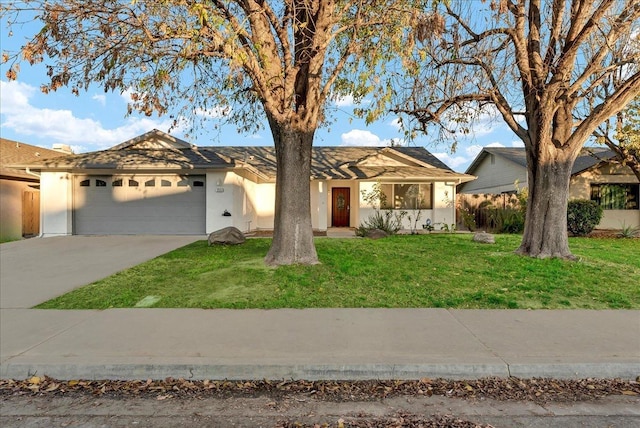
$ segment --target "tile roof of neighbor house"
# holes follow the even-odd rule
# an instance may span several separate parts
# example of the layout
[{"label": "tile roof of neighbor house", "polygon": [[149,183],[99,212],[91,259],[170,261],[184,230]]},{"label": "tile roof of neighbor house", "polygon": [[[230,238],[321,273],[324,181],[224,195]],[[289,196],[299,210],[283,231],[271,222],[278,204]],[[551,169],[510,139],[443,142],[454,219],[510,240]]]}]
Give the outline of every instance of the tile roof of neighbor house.
[{"label": "tile roof of neighbor house", "polygon": [[11,140],[0,138],[0,176],[20,179],[24,179],[36,182],[40,180],[32,174],[28,174],[25,170],[10,167],[9,165],[33,163],[33,162],[67,155],[61,152],[31,145]]},{"label": "tile roof of neighbor house", "polygon": [[[481,152],[470,165],[464,173],[473,175],[476,169],[487,155],[491,154],[502,157],[525,168],[527,167],[526,153],[523,147],[508,148],[500,147],[484,147]],[[572,170],[572,176],[592,167],[603,161],[608,160],[616,156],[614,152],[604,147],[584,147],[580,155],[574,163]]]},{"label": "tile roof of neighbor house", "polygon": [[[34,164],[33,168],[43,170],[68,169],[138,169],[145,170],[170,169],[181,170],[243,168],[249,169],[266,180],[274,180],[276,173],[275,147],[239,146],[202,147],[191,146],[186,148],[148,149],[129,147],[124,143],[111,149],[58,158]],[[467,181],[473,178],[463,174],[457,173],[422,147],[314,147],[312,154],[312,177],[318,179],[359,179],[381,177],[402,179],[418,177],[449,180],[459,179]],[[357,162],[385,151],[412,160],[415,166],[357,166]]]}]

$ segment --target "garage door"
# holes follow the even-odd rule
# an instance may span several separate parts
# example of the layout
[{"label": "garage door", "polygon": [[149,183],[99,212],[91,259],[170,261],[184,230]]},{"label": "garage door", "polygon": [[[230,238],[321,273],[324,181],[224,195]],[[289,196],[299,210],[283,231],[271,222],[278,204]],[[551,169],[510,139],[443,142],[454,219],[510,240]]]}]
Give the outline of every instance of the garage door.
[{"label": "garage door", "polygon": [[127,176],[74,176],[74,234],[205,234],[205,176],[147,175],[131,175]]}]

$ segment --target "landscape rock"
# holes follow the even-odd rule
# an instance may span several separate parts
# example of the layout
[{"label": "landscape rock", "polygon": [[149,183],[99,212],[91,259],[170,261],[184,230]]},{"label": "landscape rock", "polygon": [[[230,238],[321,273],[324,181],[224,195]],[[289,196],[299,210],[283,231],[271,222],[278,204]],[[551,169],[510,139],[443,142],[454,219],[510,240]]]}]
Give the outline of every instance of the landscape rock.
[{"label": "landscape rock", "polygon": [[488,244],[495,244],[495,239],[494,235],[484,232],[479,232],[475,233],[472,240],[475,242],[483,243]]},{"label": "landscape rock", "polygon": [[387,237],[388,235],[385,231],[378,229],[372,229],[368,231],[367,232],[365,236],[365,237],[371,239],[379,239]]},{"label": "landscape rock", "polygon": [[234,227],[227,227],[213,232],[209,235],[208,240],[209,245],[236,245],[244,243],[246,239],[245,235],[238,229]]}]

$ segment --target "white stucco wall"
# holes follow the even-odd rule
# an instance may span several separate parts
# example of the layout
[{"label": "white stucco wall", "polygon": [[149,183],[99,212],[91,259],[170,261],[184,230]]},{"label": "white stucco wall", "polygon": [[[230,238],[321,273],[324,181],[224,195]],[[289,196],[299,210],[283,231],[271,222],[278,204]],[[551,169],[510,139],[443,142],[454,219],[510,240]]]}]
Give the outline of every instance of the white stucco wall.
[{"label": "white stucco wall", "polygon": [[257,223],[256,227],[260,229],[273,229],[274,225],[275,201],[275,183],[263,183],[256,185],[255,190],[256,211],[257,219]]},{"label": "white stucco wall", "polygon": [[41,217],[40,227],[42,236],[47,237],[51,236],[72,235],[72,176],[65,172],[43,172],[41,175],[40,187],[41,191],[40,207]]},{"label": "white stucco wall", "polygon": [[[210,172],[206,174],[206,232],[207,234],[225,227],[234,226],[242,229],[241,225],[233,223],[239,213],[235,209],[235,204],[234,197],[236,193],[241,193],[237,188],[237,175],[233,173],[217,172]],[[225,210],[229,211],[232,215],[228,217],[223,215]],[[238,223],[242,222],[239,219]]]},{"label": "white stucco wall", "polygon": [[311,205],[312,227],[318,230],[326,230],[328,226],[327,211],[327,205],[329,205],[328,196],[328,183],[322,179],[317,181],[311,181],[310,186]]}]

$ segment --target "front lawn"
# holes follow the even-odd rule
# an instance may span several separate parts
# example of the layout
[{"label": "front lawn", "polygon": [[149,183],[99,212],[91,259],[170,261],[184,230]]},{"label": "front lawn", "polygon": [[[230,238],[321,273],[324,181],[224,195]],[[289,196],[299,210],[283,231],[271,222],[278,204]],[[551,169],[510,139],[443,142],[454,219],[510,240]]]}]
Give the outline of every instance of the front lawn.
[{"label": "front lawn", "polygon": [[496,245],[476,244],[468,234],[434,234],[414,236],[396,236],[379,240],[317,238],[316,244],[321,265],[268,268],[261,262],[270,245],[270,239],[249,239],[245,245],[233,247],[208,247],[206,241],[199,241],[42,304],[37,308],[76,309],[93,309],[139,307],[192,308],[300,308],[323,307],[392,307],[396,308],[433,307],[460,308],[585,308],[596,309],[619,308],[640,308],[640,239],[604,239],[570,238],[571,250],[582,259],[578,262],[534,259],[513,255],[522,237],[513,235],[496,235]]}]

